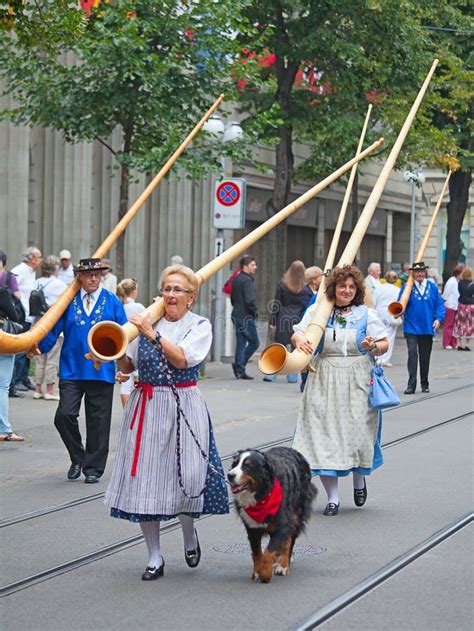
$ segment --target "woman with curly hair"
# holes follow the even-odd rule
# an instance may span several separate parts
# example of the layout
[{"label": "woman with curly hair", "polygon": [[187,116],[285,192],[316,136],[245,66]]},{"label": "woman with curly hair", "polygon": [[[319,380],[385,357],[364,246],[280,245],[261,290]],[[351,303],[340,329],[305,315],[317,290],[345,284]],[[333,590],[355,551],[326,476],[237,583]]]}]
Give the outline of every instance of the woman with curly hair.
[{"label": "woman with curly hair", "polygon": [[[380,445],[381,425],[381,415],[369,405],[369,392],[374,357],[384,354],[388,348],[387,332],[373,309],[368,309],[364,304],[365,291],[363,274],[354,266],[335,267],[327,278],[326,293],[329,300],[334,301],[334,307],[315,355],[314,365],[315,371],[309,374],[299,412],[293,445],[309,462],[313,475],[319,475],[327,494],[327,504],[323,515],[332,516],[337,515],[339,508],[338,478],[353,474],[354,502],[357,507],[363,506],[367,498],[366,476],[382,465],[383,459]],[[314,349],[304,336],[317,305],[313,305],[306,312],[301,322],[294,327],[293,343],[298,350],[312,356]]]},{"label": "woman with curly hair", "polygon": [[454,325],[454,336],[459,339],[458,350],[470,351],[470,340],[473,336],[474,293],[474,284],[472,281],[472,269],[468,267],[461,270],[460,279],[458,286],[459,295],[458,308],[456,314]]}]

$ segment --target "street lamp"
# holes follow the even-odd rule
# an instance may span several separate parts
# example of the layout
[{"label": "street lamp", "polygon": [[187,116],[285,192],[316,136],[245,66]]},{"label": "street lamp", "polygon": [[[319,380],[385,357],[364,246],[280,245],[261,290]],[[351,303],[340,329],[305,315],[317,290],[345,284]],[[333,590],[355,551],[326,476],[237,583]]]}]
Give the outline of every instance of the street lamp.
[{"label": "street lamp", "polygon": [[[215,316],[213,346],[213,357],[214,361],[221,361],[223,344],[224,330],[223,324],[224,320],[223,314],[224,300],[222,291],[223,281],[223,271],[219,270],[216,274],[215,279]],[[205,123],[203,129],[214,136],[223,143],[230,142],[242,139],[244,132],[238,121],[230,121],[226,125],[218,114],[214,114]],[[218,246],[221,253],[225,249],[224,244],[224,231],[221,229],[217,229],[216,246],[216,255]],[[223,179],[226,175],[226,163],[225,156],[220,155],[219,160],[221,167],[221,176]],[[227,326],[230,327],[230,318],[226,318]]]},{"label": "street lamp", "polygon": [[416,192],[415,187],[424,183],[425,181],[425,175],[419,171],[410,171],[406,170],[403,175],[405,182],[411,182],[412,186],[411,209],[410,234],[410,240],[409,259],[412,265],[414,263],[415,249],[415,229],[416,219],[415,198]]}]

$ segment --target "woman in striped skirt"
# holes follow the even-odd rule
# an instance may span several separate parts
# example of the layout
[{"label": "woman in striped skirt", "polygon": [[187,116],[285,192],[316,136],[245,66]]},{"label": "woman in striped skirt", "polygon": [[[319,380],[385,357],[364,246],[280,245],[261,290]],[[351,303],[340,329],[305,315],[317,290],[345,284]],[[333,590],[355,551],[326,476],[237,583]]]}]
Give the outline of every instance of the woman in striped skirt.
[{"label": "woman in striped skirt", "polygon": [[200,563],[201,551],[193,520],[203,514],[223,514],[229,511],[228,498],[222,467],[215,443],[209,412],[197,385],[199,366],[208,354],[212,341],[212,330],[208,320],[190,311],[196,299],[199,285],[196,277],[191,269],[180,264],[165,268],[161,278],[161,291],[165,307],[165,315],[153,327],[149,316],[137,314],[129,320],[140,330],[140,336],[129,345],[126,356],[119,362],[118,380],[122,381],[137,368],[139,379],[126,407],[119,437],[113,474],[103,502],[111,508],[111,516],[139,523],[148,547],[149,562],[142,576],[142,580],[153,580],[163,575],[165,563],[160,550],[160,522],[178,517],[183,530],[185,562],[193,569]]}]

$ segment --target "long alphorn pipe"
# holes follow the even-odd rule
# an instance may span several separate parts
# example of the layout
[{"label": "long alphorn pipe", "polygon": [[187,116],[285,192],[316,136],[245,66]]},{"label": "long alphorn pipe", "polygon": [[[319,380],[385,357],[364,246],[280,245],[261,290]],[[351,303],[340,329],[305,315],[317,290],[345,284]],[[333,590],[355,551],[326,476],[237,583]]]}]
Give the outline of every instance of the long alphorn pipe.
[{"label": "long alphorn pipe", "polygon": [[[251,246],[308,201],[332,183],[357,163],[382,145],[384,141],[380,139],[319,183],[295,200],[228,249],[196,272],[198,280],[200,286],[218,271],[244,252]],[[138,336],[139,332],[136,326],[128,322],[122,326],[108,321],[95,324],[89,332],[88,341],[90,352],[89,357],[93,359],[96,367],[102,362],[120,359],[125,353],[128,343]],[[148,314],[154,323],[164,315],[164,303],[162,297],[145,310],[144,314]]]},{"label": "long alphorn pipe", "polygon": [[[81,287],[79,280],[75,279],[61,295],[51,308],[42,316],[28,332],[17,335],[11,335],[0,331],[0,354],[15,354],[29,351],[37,352],[37,344],[51,331]],[[220,105],[224,98],[222,93],[169,159],[116,226],[91,257],[101,258],[106,255],[121,235],[142,206],[147,200],[158,185],[170,170],[174,164],[208,119]]]},{"label": "long alphorn pipe", "polygon": [[[419,248],[415,261],[421,261],[423,258],[425,250],[433,228],[447,188],[452,171],[449,171],[438,200],[431,219]],[[400,317],[405,310],[412,290],[414,285],[414,280],[413,273],[411,273],[407,280],[404,290],[399,301],[392,302],[388,306],[389,313],[396,317]]]},{"label": "long alphorn pipe", "polygon": [[[338,266],[352,264],[384,189],[411,126],[439,61],[435,59],[429,72],[409,113],[369,197],[348,243],[339,261]],[[310,361],[311,357],[301,351],[295,350],[290,353],[281,345],[274,344],[267,347],[260,356],[259,367],[264,374],[291,374],[305,369]],[[305,333],[306,340],[316,349],[324,333],[326,325],[332,311],[334,303],[328,299],[325,292],[321,292],[321,297],[317,305],[311,321]]]},{"label": "long alphorn pipe", "polygon": [[[324,266],[324,271],[326,272],[333,267],[338,245],[344,222],[358,166],[357,162],[352,168],[338,218],[332,240]],[[356,152],[356,157],[361,152],[372,109],[372,104],[369,104]],[[326,276],[323,276],[319,287],[316,304],[321,294],[325,292],[325,286]]]}]

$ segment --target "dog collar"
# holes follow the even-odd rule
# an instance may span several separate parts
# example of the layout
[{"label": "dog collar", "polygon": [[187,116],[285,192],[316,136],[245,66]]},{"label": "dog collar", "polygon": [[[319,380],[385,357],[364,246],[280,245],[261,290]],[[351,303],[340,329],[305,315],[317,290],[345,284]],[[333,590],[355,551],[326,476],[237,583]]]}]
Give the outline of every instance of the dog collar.
[{"label": "dog collar", "polygon": [[244,508],[245,512],[257,523],[264,523],[269,516],[274,516],[279,511],[283,497],[283,494],[280,482],[276,477],[274,484],[270,492],[261,500],[253,506]]}]

